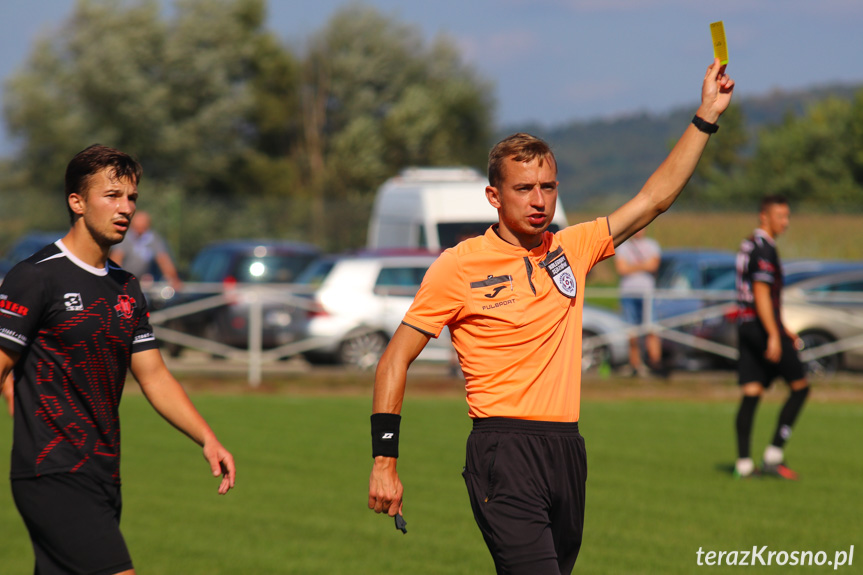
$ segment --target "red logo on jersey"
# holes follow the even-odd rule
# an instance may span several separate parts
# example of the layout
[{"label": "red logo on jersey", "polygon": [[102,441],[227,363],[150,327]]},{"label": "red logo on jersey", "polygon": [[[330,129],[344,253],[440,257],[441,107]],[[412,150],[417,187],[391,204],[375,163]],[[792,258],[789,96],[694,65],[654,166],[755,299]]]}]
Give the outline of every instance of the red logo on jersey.
[{"label": "red logo on jersey", "polygon": [[19,317],[23,317],[27,315],[30,310],[26,307],[6,299],[4,295],[0,300],[0,311],[5,311],[7,315],[11,315]]},{"label": "red logo on jersey", "polygon": [[123,317],[127,319],[131,319],[137,303],[133,297],[126,295],[119,295],[117,305],[113,307],[116,310],[119,317]]},{"label": "red logo on jersey", "polygon": [[759,260],[758,265],[759,269],[766,271],[771,273],[775,271],[775,267],[769,262],[763,260]]}]

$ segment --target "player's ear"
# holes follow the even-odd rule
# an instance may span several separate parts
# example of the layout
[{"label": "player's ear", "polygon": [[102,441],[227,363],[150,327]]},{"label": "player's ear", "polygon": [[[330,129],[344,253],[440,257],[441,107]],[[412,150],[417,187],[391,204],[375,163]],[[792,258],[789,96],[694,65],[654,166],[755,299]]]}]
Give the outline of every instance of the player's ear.
[{"label": "player's ear", "polygon": [[485,189],[487,199],[491,206],[497,209],[501,207],[499,190],[495,187],[491,186],[487,186]]},{"label": "player's ear", "polygon": [[77,193],[73,193],[68,196],[67,200],[69,207],[73,214],[78,215],[82,215],[84,210],[85,204],[85,198],[81,194]]}]

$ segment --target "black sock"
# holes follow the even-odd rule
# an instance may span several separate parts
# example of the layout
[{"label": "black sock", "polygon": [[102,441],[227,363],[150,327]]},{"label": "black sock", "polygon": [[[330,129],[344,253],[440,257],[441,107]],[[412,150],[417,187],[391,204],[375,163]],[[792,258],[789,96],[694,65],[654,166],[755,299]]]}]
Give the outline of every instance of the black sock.
[{"label": "black sock", "polygon": [[794,423],[802,408],[809,391],[809,386],[802,389],[792,391],[789,396],[780,413],[775,433],[771,444],[781,449],[790,436]]},{"label": "black sock", "polygon": [[744,395],[739,408],[736,419],[736,425],[738,448],[738,458],[750,458],[751,435],[754,419],[755,412],[760,399],[759,395],[751,396]]}]

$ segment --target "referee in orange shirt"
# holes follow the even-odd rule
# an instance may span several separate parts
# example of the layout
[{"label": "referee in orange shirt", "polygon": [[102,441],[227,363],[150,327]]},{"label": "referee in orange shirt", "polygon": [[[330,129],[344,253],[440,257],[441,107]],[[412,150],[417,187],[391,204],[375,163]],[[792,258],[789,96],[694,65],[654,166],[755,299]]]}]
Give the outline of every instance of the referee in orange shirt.
[{"label": "referee in orange shirt", "polygon": [[615,254],[613,249],[669,208],[690,178],[718,119],[730,103],[734,85],[717,58],[707,71],[702,85],[702,101],[695,117],[666,159],[634,198],[607,217],[548,233],[558,195],[557,164],[548,144],[527,134],[515,134],[498,143],[489,154],[487,200],[498,210],[499,222],[480,235],[445,251],[428,271],[413,304],[384,353],[377,368],[371,421],[374,464],[370,476],[368,506],[376,512],[400,517],[404,491],[396,469],[400,416],[408,368],[427,343],[448,325],[466,381],[467,401],[474,428],[468,440],[464,475],[474,515],[500,574],[554,575],[572,572],[582,540],[587,466],[583,439],[578,431],[580,400],[581,322],[586,274],[596,263]]}]

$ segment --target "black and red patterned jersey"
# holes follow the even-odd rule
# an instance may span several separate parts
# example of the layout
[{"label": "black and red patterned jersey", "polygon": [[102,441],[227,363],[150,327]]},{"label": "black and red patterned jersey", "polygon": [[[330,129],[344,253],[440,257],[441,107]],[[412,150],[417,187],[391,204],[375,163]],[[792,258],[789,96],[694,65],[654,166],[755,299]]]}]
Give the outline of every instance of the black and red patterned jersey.
[{"label": "black and red patterned jersey", "polygon": [[103,270],[89,265],[72,255],[59,240],[15,266],[6,276],[0,288],[0,346],[21,354],[15,368],[15,415],[11,470],[11,478],[25,478],[64,472],[82,473],[107,482],[120,483],[120,429],[118,409],[132,353],[156,347],[144,297],[137,280],[111,262]]},{"label": "black and red patterned jersey", "polygon": [[753,234],[742,242],[736,259],[738,304],[738,322],[754,321],[758,319],[756,314],[753,289],[753,282],[761,282],[770,285],[770,293],[774,314],[777,324],[782,332],[782,325],[780,308],[783,283],[783,274],[778,252],[774,240],[765,232],[758,227]]}]

